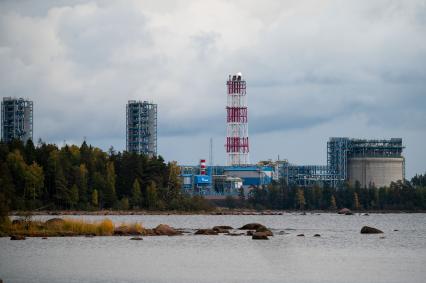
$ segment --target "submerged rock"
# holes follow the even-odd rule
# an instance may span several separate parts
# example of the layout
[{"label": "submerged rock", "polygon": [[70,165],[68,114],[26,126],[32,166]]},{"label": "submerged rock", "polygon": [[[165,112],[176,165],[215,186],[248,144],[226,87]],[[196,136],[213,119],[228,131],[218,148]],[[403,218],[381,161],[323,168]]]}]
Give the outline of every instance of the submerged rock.
[{"label": "submerged rock", "polygon": [[268,235],[264,232],[256,232],[252,235],[252,239],[255,240],[268,240]]},{"label": "submerged rock", "polygon": [[218,232],[216,230],[210,229],[200,229],[195,232],[195,235],[218,235]]},{"label": "submerged rock", "polygon": [[376,234],[383,233],[383,231],[379,230],[379,229],[367,226],[366,226],[362,227],[362,228],[360,232],[362,234]]},{"label": "submerged rock", "polygon": [[256,230],[262,227],[267,228],[263,225],[258,223],[250,223],[248,224],[247,224],[239,228],[241,230]]},{"label": "submerged rock", "polygon": [[143,238],[141,237],[134,237],[130,238],[130,240],[143,240]]},{"label": "submerged rock", "polygon": [[26,238],[25,236],[21,235],[12,235],[10,238],[10,240],[25,240]]},{"label": "submerged rock", "polygon": [[243,233],[228,233],[224,235],[231,236],[241,236],[246,234]]},{"label": "submerged rock", "polygon": [[155,234],[156,235],[166,235],[168,236],[181,235],[181,232],[180,232],[169,226],[165,224],[161,224],[154,228],[153,231]]}]

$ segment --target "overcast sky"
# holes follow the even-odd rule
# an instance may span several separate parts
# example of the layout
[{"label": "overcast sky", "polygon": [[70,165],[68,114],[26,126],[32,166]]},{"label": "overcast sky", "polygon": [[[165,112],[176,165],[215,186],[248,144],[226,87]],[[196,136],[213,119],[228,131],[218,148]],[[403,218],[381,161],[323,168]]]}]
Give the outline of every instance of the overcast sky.
[{"label": "overcast sky", "polygon": [[280,157],[296,164],[326,164],[326,142],[330,136],[344,136],[360,138],[381,138],[402,137],[405,147],[407,177],[426,171],[426,1],[421,1],[191,1],[0,1],[0,96],[26,97],[34,101],[34,138],[59,144],[64,142],[80,144],[84,138],[93,145],[106,149],[111,146],[120,151],[125,149],[125,105],[128,100],[148,100],[158,104],[159,153],[167,160],[176,160],[181,163],[194,164],[209,155],[209,138],[214,138],[214,164],[224,164],[226,160],[224,145],[226,129],[225,119],[226,93],[225,83],[229,73],[242,72],[247,84],[249,111],[250,158],[252,162]]}]

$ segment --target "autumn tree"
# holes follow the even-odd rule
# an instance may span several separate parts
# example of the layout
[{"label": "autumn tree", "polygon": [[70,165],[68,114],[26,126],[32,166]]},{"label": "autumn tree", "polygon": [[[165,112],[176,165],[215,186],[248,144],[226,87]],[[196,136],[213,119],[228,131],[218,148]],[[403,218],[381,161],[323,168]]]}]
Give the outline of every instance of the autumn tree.
[{"label": "autumn tree", "polygon": [[138,180],[136,178],[133,183],[132,189],[131,200],[132,207],[135,209],[136,207],[136,209],[140,207],[142,203],[142,199],[141,188]]}]

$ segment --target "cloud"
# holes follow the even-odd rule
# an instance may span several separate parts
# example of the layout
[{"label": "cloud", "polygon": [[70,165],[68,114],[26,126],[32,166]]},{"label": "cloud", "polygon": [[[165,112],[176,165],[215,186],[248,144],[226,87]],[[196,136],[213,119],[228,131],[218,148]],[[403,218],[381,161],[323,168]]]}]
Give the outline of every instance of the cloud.
[{"label": "cloud", "polygon": [[[206,145],[210,136],[215,138],[216,161],[224,160],[225,110],[226,97],[225,82],[228,74],[241,71],[247,80],[252,161],[272,156],[279,152],[293,156],[293,151],[301,155],[300,160],[320,161],[312,152],[306,153],[306,148],[318,148],[318,141],[340,134],[351,136],[366,134],[376,137],[401,136],[414,146],[407,153],[415,166],[408,165],[409,174],[426,170],[419,160],[424,150],[412,139],[425,139],[426,103],[426,6],[424,1],[361,1],[351,2],[331,1],[268,1],[260,5],[258,1],[122,1],[4,1],[0,3],[0,92],[5,96],[24,96],[35,101],[35,137],[51,142],[73,141],[80,142],[85,136],[92,144],[106,148],[112,145],[121,151],[125,146],[125,105],[128,99],[146,100],[158,103],[159,119],[159,150],[166,159],[176,159],[185,163],[195,162],[203,154],[209,154]],[[283,139],[298,140],[291,154],[282,150]],[[262,141],[268,136],[277,137],[271,141]],[[307,137],[310,132],[317,134],[317,138]]]}]

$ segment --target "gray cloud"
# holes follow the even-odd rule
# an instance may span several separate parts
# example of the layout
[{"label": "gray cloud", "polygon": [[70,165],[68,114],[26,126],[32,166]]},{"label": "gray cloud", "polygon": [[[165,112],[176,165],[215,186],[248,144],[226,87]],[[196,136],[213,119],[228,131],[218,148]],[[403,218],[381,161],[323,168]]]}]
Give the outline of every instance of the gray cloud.
[{"label": "gray cloud", "polygon": [[23,96],[35,100],[35,136],[51,142],[81,142],[84,136],[93,144],[107,149],[111,145],[122,151],[125,145],[125,103],[131,99],[155,101],[159,106],[159,150],[166,159],[176,159],[184,163],[194,163],[197,159],[208,155],[208,138],[214,137],[216,162],[224,163],[225,108],[226,98],[225,81],[229,73],[241,71],[247,80],[252,161],[279,155],[308,163],[321,162],[327,137],[340,135],[372,137],[402,136],[407,144],[407,175],[426,170],[426,153],[417,141],[426,139],[426,93],[426,6],[424,1],[269,1],[260,5],[258,1],[171,1],[158,3],[153,1],[1,1],[0,6],[0,91],[3,96]]}]

